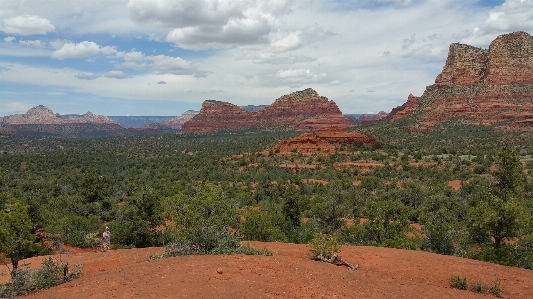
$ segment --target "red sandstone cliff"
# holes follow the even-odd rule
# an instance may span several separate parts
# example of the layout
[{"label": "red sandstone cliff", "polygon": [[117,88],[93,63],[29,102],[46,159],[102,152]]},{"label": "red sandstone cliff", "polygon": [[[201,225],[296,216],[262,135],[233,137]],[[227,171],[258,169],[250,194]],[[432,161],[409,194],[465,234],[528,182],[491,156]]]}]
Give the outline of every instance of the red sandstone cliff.
[{"label": "red sandstone cliff", "polygon": [[314,130],[331,126],[337,126],[346,127],[350,126],[350,122],[344,117],[336,104],[325,97],[319,96],[317,92],[310,88],[305,90],[296,92],[280,97],[271,105],[256,112],[248,112],[235,105],[228,103],[216,101],[205,101],[202,106],[200,113],[184,124],[182,128],[182,132],[193,133],[204,133],[222,131],[233,131],[249,129],[254,127],[262,129],[273,130],[287,129],[290,130]]},{"label": "red sandstone cliff", "polygon": [[417,118],[417,126],[428,128],[455,117],[462,117],[466,122],[476,125],[486,125],[497,124],[501,128],[513,128],[517,129],[532,128],[533,120],[533,37],[525,32],[516,32],[499,36],[492,42],[487,50],[459,44],[452,44],[443,70],[437,77],[434,85],[428,86],[421,97],[410,95],[407,102],[401,106],[394,109],[389,116],[393,121],[411,115]]},{"label": "red sandstone cliff", "polygon": [[330,147],[333,144],[343,144],[352,145],[355,143],[360,142],[364,144],[371,145],[377,141],[374,137],[355,132],[349,132],[344,129],[346,128],[336,127],[329,127],[317,131],[303,134],[297,137],[279,141],[273,149],[280,149],[281,152],[289,152],[293,149],[306,150],[318,150]]}]

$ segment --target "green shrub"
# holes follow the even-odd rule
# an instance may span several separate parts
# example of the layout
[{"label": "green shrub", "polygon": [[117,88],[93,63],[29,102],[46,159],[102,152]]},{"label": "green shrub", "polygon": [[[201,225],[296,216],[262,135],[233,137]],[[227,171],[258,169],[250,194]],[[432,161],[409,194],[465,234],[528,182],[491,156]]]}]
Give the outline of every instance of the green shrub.
[{"label": "green shrub", "polygon": [[318,259],[322,258],[327,259],[331,259],[335,255],[337,255],[341,252],[339,243],[338,245],[338,240],[336,236],[319,233],[308,243],[310,254],[311,259]]},{"label": "green shrub", "polygon": [[450,280],[451,286],[461,290],[467,290],[468,288],[468,284],[466,278],[467,277],[461,278],[458,276],[455,275],[450,278]]}]

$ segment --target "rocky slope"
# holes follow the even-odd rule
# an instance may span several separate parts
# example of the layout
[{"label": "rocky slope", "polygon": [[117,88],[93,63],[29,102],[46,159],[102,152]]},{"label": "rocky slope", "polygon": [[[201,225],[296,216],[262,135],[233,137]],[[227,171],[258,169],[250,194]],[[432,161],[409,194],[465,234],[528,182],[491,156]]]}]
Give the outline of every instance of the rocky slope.
[{"label": "rocky slope", "polygon": [[471,125],[492,125],[499,130],[520,130],[533,129],[533,37],[525,32],[516,32],[499,36],[491,43],[488,50],[460,44],[451,44],[446,63],[441,73],[437,77],[434,85],[428,86],[421,97],[409,96],[407,102],[390,113],[390,117],[393,121],[409,116],[415,118],[417,129],[426,130],[437,124],[459,117]]},{"label": "rocky slope", "polygon": [[306,90],[294,92],[279,98],[271,105],[255,112],[250,112],[230,103],[215,101],[205,101],[199,114],[183,125],[182,130],[187,133],[204,133],[222,131],[236,131],[257,128],[265,130],[314,130],[331,126],[337,126],[346,127],[351,125],[348,119],[344,117],[336,104],[325,97],[318,95],[318,93],[312,89],[308,88]]},{"label": "rocky slope", "polygon": [[181,129],[184,123],[188,121],[198,114],[199,114],[199,111],[189,110],[188,110],[181,115],[174,118],[168,119],[161,123],[161,125],[172,128],[173,129]]}]

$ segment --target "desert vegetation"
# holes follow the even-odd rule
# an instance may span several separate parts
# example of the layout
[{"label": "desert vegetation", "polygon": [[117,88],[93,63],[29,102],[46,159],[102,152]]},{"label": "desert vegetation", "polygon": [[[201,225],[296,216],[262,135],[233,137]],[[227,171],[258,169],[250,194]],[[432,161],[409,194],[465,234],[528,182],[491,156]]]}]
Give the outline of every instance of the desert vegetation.
[{"label": "desert vegetation", "polygon": [[[165,246],[167,256],[190,254],[220,254],[237,252],[242,240],[289,242],[307,244],[318,234],[334,236],[340,244],[381,246],[426,251],[470,258],[533,270],[532,180],[533,150],[528,133],[485,133],[483,128],[464,125],[444,133],[411,134],[408,139],[385,123],[380,126],[360,127],[361,132],[375,136],[378,141],[372,145],[332,143],[331,147],[302,150],[279,151],[274,148],[278,141],[299,135],[294,132],[198,135],[171,135],[136,137],[78,139],[46,139],[16,138],[6,139],[1,148],[0,163],[0,203],[2,232],[0,238],[3,255],[16,270],[19,259],[52,252],[53,240],[77,247],[91,247],[106,225],[111,229],[113,248]],[[7,242],[18,238],[17,245]]]}]

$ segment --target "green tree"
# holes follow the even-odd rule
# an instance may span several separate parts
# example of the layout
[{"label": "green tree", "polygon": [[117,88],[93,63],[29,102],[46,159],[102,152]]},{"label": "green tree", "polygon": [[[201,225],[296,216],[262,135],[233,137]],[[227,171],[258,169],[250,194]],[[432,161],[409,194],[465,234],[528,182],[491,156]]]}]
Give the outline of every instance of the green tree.
[{"label": "green tree", "polygon": [[15,203],[13,204],[6,204],[5,208],[0,211],[0,252],[4,253],[12,262],[11,277],[14,283],[17,281],[18,268],[18,264],[20,260],[28,256],[32,250],[34,245],[35,236],[32,232],[32,224],[28,212],[28,206],[24,206],[19,203]]},{"label": "green tree", "polygon": [[467,220],[469,230],[474,240],[478,243],[490,243],[491,238],[495,239],[493,244],[495,249],[500,249],[504,240],[509,240],[520,235],[520,229],[526,220],[526,215],[523,207],[519,199],[521,192],[520,188],[521,182],[522,167],[518,153],[515,148],[507,148],[497,153],[496,157],[496,161],[498,168],[494,171],[494,175],[497,179],[497,189],[491,192],[487,192],[477,204],[469,209]]}]

